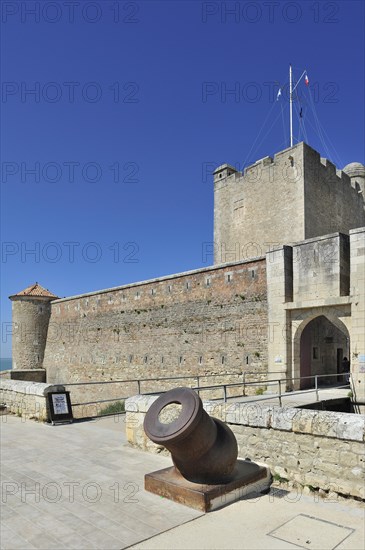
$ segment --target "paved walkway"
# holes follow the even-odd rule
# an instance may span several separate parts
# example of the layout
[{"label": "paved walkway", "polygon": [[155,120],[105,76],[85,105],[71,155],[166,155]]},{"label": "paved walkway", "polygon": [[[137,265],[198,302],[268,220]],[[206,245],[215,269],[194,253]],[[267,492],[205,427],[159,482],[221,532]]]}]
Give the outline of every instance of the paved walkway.
[{"label": "paved walkway", "polygon": [[219,550],[223,549],[238,550],[279,550],[301,548],[321,550],[364,550],[364,508],[354,504],[324,501],[317,496],[299,495],[295,493],[272,489],[270,494],[251,500],[243,500],[199,518],[194,521],[178,527],[134,546],[133,549],[164,550]]},{"label": "paved walkway", "polygon": [[[311,390],[303,390],[297,393],[287,392],[282,394],[282,407],[296,407],[311,404],[315,404],[317,400],[315,391]],[[342,387],[318,388],[318,401],[322,401],[349,397],[348,396],[350,390],[350,386],[344,388]],[[229,399],[228,402],[234,401],[243,402],[261,402],[268,405],[275,405],[279,406],[279,399],[276,393],[271,394],[268,392],[260,396],[249,396]]]},{"label": "paved walkway", "polygon": [[66,425],[53,426],[29,421],[24,422],[19,417],[8,415],[0,417],[1,445],[2,530],[1,535],[1,546],[3,550],[18,548],[23,550],[36,548],[121,549],[200,516],[198,512],[145,492],[143,488],[144,473],[170,465],[170,458],[140,452],[128,447],[125,438],[124,415]]},{"label": "paved walkway", "polygon": [[364,533],[364,506],[358,503],[329,502],[310,495],[299,495],[282,491],[255,499],[242,501],[206,515],[145,492],[143,488],[143,474],[172,464],[170,459],[132,449],[126,444],[124,432],[124,416],[119,416],[59,426],[40,424],[9,415],[0,417],[2,448],[1,486],[2,490],[2,524],[1,549],[6,550],[18,548],[24,550],[36,548],[81,549],[97,548],[108,549],[136,548],[207,549],[283,549],[300,547],[314,549],[362,549]]}]

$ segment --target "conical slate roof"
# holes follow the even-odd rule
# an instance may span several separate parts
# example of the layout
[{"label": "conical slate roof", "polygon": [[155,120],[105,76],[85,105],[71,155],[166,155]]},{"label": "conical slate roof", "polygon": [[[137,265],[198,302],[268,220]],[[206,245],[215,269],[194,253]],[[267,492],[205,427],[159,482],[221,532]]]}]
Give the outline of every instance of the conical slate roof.
[{"label": "conical slate roof", "polygon": [[26,288],[18,293],[14,295],[10,296],[10,298],[15,297],[23,297],[21,296],[28,297],[26,296],[33,297],[37,297],[57,299],[58,297],[47,289],[46,289],[40,285],[36,282],[36,283]]}]

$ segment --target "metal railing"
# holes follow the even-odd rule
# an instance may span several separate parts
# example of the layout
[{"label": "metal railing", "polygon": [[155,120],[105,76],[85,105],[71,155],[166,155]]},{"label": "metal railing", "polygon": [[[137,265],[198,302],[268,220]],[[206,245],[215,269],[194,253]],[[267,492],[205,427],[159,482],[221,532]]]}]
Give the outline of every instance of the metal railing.
[{"label": "metal railing", "polygon": [[[143,395],[155,395],[161,393],[166,390],[150,391],[142,391],[142,383],[157,383],[176,380],[192,380],[196,381],[196,386],[188,386],[197,391],[207,389],[218,389],[224,385],[227,386],[243,386],[243,396],[246,389],[244,388],[252,383],[246,381],[246,376],[257,376],[258,372],[247,372],[243,373],[209,374],[164,377],[137,379],[128,379],[104,381],[77,382],[63,383],[60,384],[67,387],[102,385],[117,384],[129,384],[134,383],[137,385],[136,389],[138,394]],[[200,383],[202,379],[213,378],[226,378],[229,377],[242,377],[242,382],[221,384],[215,384],[208,386],[201,386]],[[134,392],[127,395],[105,399],[101,399],[79,403],[75,402],[71,403],[74,406],[90,405],[92,404],[112,402],[124,400],[134,394]],[[272,374],[277,374],[280,372],[278,371]],[[263,383],[267,382],[263,379]]]},{"label": "metal railing", "polygon": [[[267,378],[255,381],[247,381],[247,376],[258,375],[258,372],[245,372],[247,373],[216,374],[181,376],[154,378],[101,381],[80,382],[61,384],[67,387],[118,384],[122,383],[127,384],[136,383],[138,394],[145,395],[158,395],[166,390],[165,389],[154,391],[142,391],[142,383],[158,383],[167,381],[196,380],[196,386],[189,384],[189,387],[194,390],[200,395],[203,392],[211,392],[215,390],[222,391],[222,398],[213,397],[213,400],[222,400],[226,402],[230,399],[237,399],[243,397],[248,397],[250,402],[262,401],[278,399],[279,406],[282,406],[283,398],[295,395],[302,395],[306,393],[315,393],[317,403],[319,399],[320,380],[325,379],[344,378],[345,383],[339,384],[326,385],[326,389],[335,388],[339,389],[353,387],[346,379],[349,375],[345,373],[339,374],[338,373],[297,377],[279,378],[275,379]],[[95,399],[91,401],[77,402],[72,402],[73,407],[96,405],[104,403],[111,403],[119,401],[123,401],[135,393],[129,391],[128,395],[104,399]],[[202,379],[213,378],[223,378],[229,376],[242,376],[242,381],[236,382],[231,382],[202,386],[200,383]],[[273,387],[278,390],[265,396],[261,395],[263,394],[246,396],[246,388],[256,386],[262,387],[266,386]],[[301,381],[312,379],[314,387],[296,390],[287,389],[295,386],[295,382],[299,381],[299,386]],[[242,395],[229,395],[228,388],[242,388]],[[278,370],[270,374],[279,374]]]},{"label": "metal railing", "polygon": [[[269,400],[277,398],[281,407],[282,405],[282,400],[284,396],[302,395],[305,393],[316,393],[316,402],[319,402],[319,391],[318,378],[332,378],[340,376],[344,377],[347,375],[329,374],[326,375],[316,375],[301,377],[297,377],[277,379],[268,379],[266,382],[271,385],[277,384],[278,391],[265,397],[259,396],[253,397],[250,402]],[[282,390],[282,385],[284,382],[307,379],[310,379],[314,377],[314,388],[285,391]],[[227,388],[231,387],[240,386],[241,384],[237,383],[221,384],[223,392],[223,401],[227,403],[227,399],[234,399],[238,396],[227,396]],[[339,389],[351,387],[350,382],[347,382],[342,385],[337,383],[331,386],[327,386],[326,389],[335,388]],[[201,390],[205,390],[217,388],[217,386],[210,386],[208,387],[192,388],[199,393]],[[263,386],[263,381],[260,382],[247,382],[246,385],[251,386]]]}]

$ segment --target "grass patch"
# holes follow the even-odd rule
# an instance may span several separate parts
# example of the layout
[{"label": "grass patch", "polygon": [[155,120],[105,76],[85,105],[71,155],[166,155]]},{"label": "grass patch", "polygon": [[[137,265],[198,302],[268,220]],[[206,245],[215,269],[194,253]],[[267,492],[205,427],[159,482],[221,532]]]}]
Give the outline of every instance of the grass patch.
[{"label": "grass patch", "polygon": [[124,401],[116,401],[118,402],[111,403],[99,411],[97,416],[101,416],[113,414],[124,413],[125,411],[125,405]]},{"label": "grass patch", "polygon": [[288,479],[283,477],[276,473],[273,476],[273,480],[280,483],[287,483],[289,481]]}]

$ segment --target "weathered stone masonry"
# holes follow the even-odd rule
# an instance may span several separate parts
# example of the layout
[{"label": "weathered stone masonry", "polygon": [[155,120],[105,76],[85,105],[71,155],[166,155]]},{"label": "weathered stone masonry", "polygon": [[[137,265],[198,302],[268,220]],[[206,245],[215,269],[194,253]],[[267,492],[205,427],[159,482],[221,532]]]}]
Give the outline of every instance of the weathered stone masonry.
[{"label": "weathered stone masonry", "polygon": [[60,385],[53,385],[37,382],[25,381],[0,378],[0,403],[6,404],[7,411],[18,415],[25,419],[33,419],[41,421],[46,421],[50,419],[47,398],[47,394],[51,392],[61,392],[65,390],[64,386]]},{"label": "weathered stone masonry", "polygon": [[214,171],[214,248],[215,264],[239,260],[264,254],[268,251],[281,246],[335,232],[347,233],[352,229],[363,226],[365,221],[363,194],[365,190],[363,166],[356,163],[351,164],[339,171],[334,165],[305,143],[301,142],[270,157],[266,157],[245,168],[244,172],[240,172],[225,163]]},{"label": "weathered stone masonry", "polygon": [[[79,296],[53,301],[43,367],[47,370],[47,381],[51,383],[164,377],[169,376],[239,373],[246,371],[265,376],[267,369],[267,322],[266,265],[264,257],[244,262],[193,271]],[[108,387],[109,396],[112,385]]]},{"label": "weathered stone masonry", "polygon": [[[364,415],[309,410],[294,408],[285,408],[259,403],[241,403],[235,402],[219,404],[206,400],[203,404],[208,414],[227,422],[234,433],[238,442],[239,456],[267,465],[275,477],[287,481],[298,489],[298,498],[305,486],[313,490],[320,489],[336,499],[336,494],[365,499],[364,480],[365,466],[364,459],[365,419]],[[157,396],[143,396],[139,395],[126,400],[126,434],[130,444],[146,451],[170,455],[163,447],[156,445],[149,440],[144,431],[143,426],[145,415]]]}]

